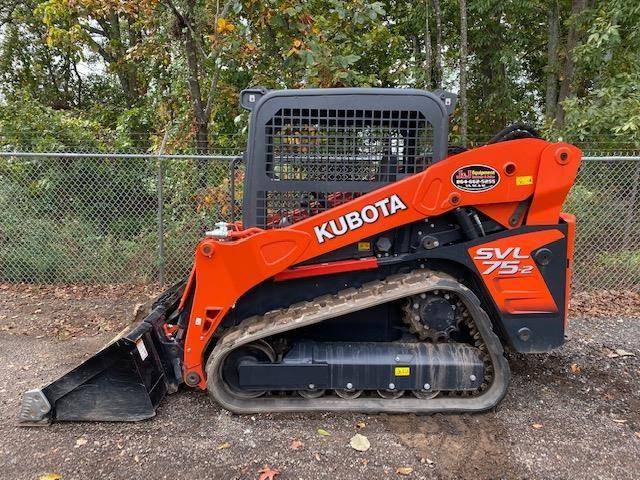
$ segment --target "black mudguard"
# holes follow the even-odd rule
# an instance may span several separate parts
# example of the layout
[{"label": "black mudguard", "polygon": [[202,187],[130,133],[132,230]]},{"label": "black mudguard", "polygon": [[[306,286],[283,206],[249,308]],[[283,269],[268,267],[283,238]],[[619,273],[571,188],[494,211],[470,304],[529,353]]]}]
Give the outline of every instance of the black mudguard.
[{"label": "black mudguard", "polygon": [[54,421],[136,421],[153,417],[160,401],[169,393],[175,392],[182,381],[180,361],[182,357],[180,346],[165,335],[163,326],[168,317],[176,310],[184,287],[183,282],[169,289],[154,302],[147,316],[90,358],[57,380],[40,389],[29,390],[24,394],[18,422],[23,425],[46,425]]}]

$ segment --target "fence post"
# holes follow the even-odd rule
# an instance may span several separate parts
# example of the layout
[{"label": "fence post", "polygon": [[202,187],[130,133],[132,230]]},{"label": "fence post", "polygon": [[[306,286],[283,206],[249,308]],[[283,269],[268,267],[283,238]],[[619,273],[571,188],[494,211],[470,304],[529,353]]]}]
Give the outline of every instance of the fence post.
[{"label": "fence post", "polygon": [[168,138],[169,130],[167,127],[160,148],[157,154],[157,172],[156,176],[157,198],[157,231],[158,241],[157,250],[158,258],[158,280],[160,287],[164,287],[165,283],[166,271],[165,247],[164,238],[164,200],[163,196],[164,180],[164,172],[162,158]]}]

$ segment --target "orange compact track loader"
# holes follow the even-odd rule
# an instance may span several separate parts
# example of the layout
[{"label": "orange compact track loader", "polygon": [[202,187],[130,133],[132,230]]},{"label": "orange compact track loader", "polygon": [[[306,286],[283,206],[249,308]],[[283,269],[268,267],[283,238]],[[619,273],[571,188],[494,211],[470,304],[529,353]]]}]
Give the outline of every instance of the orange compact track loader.
[{"label": "orange compact track loader", "polygon": [[545,352],[564,343],[574,238],[574,216],[560,212],[580,165],[581,152],[570,144],[545,142],[532,128],[517,124],[499,133],[486,145],[469,150],[447,147],[448,121],[456,99],[451,93],[401,89],[344,89],[271,91],[252,89],[242,92],[241,105],[251,111],[249,138],[244,160],[243,222],[217,224],[196,247],[192,274],[159,297],[142,320],[87,361],[48,386],[25,392],[19,421],[36,425],[65,420],[132,421],[152,417],[161,399],[181,386],[206,390],[217,403],[234,412],[336,411],[381,412],[476,412],[492,408],[504,397],[510,375],[504,348],[520,352]]}]

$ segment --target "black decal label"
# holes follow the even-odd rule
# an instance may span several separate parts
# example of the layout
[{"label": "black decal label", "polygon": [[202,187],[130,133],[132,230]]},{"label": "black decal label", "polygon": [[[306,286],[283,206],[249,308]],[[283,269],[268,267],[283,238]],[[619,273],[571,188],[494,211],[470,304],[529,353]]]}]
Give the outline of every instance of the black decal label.
[{"label": "black decal label", "polygon": [[460,190],[468,192],[482,192],[490,190],[496,186],[500,180],[499,172],[491,167],[483,165],[469,165],[459,169],[452,175],[451,180],[454,186]]}]

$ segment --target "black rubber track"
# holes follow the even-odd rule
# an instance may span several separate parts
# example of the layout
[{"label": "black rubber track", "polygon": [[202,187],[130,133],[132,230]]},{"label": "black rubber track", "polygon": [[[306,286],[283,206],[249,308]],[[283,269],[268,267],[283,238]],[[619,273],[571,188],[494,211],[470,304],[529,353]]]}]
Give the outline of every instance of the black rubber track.
[{"label": "black rubber track", "polygon": [[[510,373],[501,342],[492,329],[491,321],[474,293],[466,287],[445,274],[422,269],[405,274],[393,275],[383,280],[369,283],[357,289],[350,288],[333,295],[322,296],[311,301],[293,305],[287,309],[268,313],[262,316],[249,318],[227,332],[212,351],[206,366],[209,392],[213,400],[225,408],[238,413],[328,411],[348,411],[368,413],[397,413],[482,412],[492,408],[498,404],[506,394]],[[222,378],[221,369],[227,355],[236,348],[254,341],[320,322],[343,314],[433,290],[448,291],[457,295],[467,308],[487,349],[493,369],[493,378],[491,384],[479,394],[474,396],[445,396],[429,399],[405,397],[394,399],[363,397],[351,400],[329,396],[313,399],[297,397],[266,396],[252,399],[238,398],[228,387]]]}]

